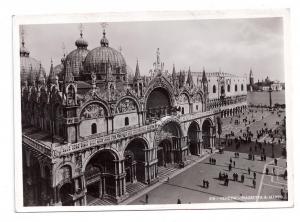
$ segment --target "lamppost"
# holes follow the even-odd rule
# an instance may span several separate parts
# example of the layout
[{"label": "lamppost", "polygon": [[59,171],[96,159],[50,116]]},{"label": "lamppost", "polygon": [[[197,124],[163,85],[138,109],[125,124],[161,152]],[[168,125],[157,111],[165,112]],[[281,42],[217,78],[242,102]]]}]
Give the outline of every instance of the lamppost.
[{"label": "lamppost", "polygon": [[272,89],[270,84],[269,91],[269,96],[270,110],[272,107]]}]

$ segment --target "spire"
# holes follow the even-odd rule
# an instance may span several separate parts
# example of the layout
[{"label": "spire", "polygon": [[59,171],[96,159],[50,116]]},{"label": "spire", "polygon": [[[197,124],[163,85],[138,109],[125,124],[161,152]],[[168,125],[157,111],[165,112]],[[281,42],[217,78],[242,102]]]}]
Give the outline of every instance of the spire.
[{"label": "spire", "polygon": [[74,80],[74,78],[71,70],[71,66],[69,61],[66,62],[65,77],[65,82],[73,82]]},{"label": "spire", "polygon": [[53,66],[53,61],[51,57],[51,64],[49,73],[49,77],[50,83],[55,83],[55,78],[56,80]]},{"label": "spire", "polygon": [[25,47],[25,42],[24,38],[25,32],[23,26],[21,26],[21,40],[20,55],[22,57],[28,57],[30,53]]},{"label": "spire", "polygon": [[186,82],[190,87],[194,85],[192,76],[191,71],[189,66],[187,81]]},{"label": "spire", "polygon": [[140,73],[138,61],[137,59],[135,74],[135,80],[137,80],[141,78]]},{"label": "spire", "polygon": [[253,75],[252,68],[250,68],[250,77],[254,76]]},{"label": "spire", "polygon": [[174,80],[176,77],[175,65],[173,64],[172,77]]},{"label": "spire", "polygon": [[105,28],[106,28],[108,24],[106,23],[102,23],[101,25],[103,29],[103,36],[100,42],[101,46],[104,47],[108,47],[109,46],[109,42],[107,38],[106,39],[106,35]]},{"label": "spire", "polygon": [[206,78],[205,68],[203,66],[203,73],[202,78],[202,82],[207,82],[207,76]]},{"label": "spire", "polygon": [[45,78],[41,63],[40,62],[40,67],[38,77],[38,83],[43,84],[45,84]]}]

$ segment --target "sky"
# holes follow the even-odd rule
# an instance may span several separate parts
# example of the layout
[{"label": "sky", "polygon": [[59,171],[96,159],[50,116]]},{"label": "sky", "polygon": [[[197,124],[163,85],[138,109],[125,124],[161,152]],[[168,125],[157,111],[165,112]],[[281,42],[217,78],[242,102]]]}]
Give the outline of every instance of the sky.
[{"label": "sky", "polygon": [[[171,72],[174,63],[176,71],[186,70],[190,67],[193,72],[202,71],[204,66],[207,72],[213,72],[220,71],[240,75],[248,74],[252,67],[255,81],[265,79],[268,75],[271,80],[278,80],[284,82],[284,53],[283,30],[283,20],[279,18],[252,18],[250,19],[221,19],[199,20],[169,21],[129,22],[118,22],[108,23],[106,30],[106,36],[109,41],[109,46],[119,51],[120,47],[127,64],[134,70],[138,58],[141,75],[148,75],[150,70],[153,66],[157,48],[160,49],[161,61],[165,63],[165,68]],[[52,57],[54,65],[59,64],[64,52],[68,53],[76,49],[75,42],[79,37],[80,31],[80,24],[40,24],[36,25],[23,25],[25,42],[25,46],[30,52],[30,56],[41,61],[48,75]],[[91,50],[99,46],[103,29],[100,23],[83,24],[83,36],[89,43],[88,49]]]}]

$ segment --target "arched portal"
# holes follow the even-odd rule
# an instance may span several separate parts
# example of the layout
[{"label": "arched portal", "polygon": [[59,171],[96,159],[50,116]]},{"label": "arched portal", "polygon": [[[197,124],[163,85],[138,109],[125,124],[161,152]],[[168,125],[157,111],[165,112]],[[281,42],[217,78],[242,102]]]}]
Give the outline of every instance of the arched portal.
[{"label": "arched portal", "polygon": [[144,182],[145,180],[145,149],[147,149],[147,144],[145,140],[141,138],[137,138],[130,141],[125,150],[124,154],[125,162],[126,182],[129,183],[134,183],[137,181]]},{"label": "arched portal", "polygon": [[203,142],[203,146],[205,149],[210,148],[211,148],[211,134],[212,134],[211,132],[212,124],[210,120],[208,119],[206,119],[203,123],[202,128]]},{"label": "arched portal", "polygon": [[74,206],[73,197],[74,189],[72,184],[70,183],[66,183],[62,185],[59,191],[60,198],[61,200],[62,206]]},{"label": "arched portal", "polygon": [[161,87],[157,87],[159,88],[155,88],[149,95],[146,102],[147,116],[149,118],[160,118],[164,116],[169,115],[171,112],[171,102],[170,93],[165,89]]},{"label": "arched portal", "polygon": [[169,163],[173,164],[174,163],[180,163],[181,159],[181,155],[180,150],[181,145],[182,131],[180,126],[178,122],[174,121],[169,121],[163,125],[159,133],[159,137],[160,139],[158,145],[157,155],[158,161],[158,166],[165,166]]},{"label": "arched portal", "polygon": [[200,128],[197,122],[192,122],[189,127],[188,129],[188,133],[189,149],[190,154],[194,155],[198,155],[199,153],[198,145],[199,143],[199,136]]},{"label": "arched portal", "polygon": [[86,166],[84,173],[85,178],[86,182],[87,194],[87,201],[88,203],[98,198],[114,197],[116,194],[115,180],[116,166],[115,162],[117,159],[116,155],[112,151],[108,150],[102,150],[97,153],[91,158]]}]

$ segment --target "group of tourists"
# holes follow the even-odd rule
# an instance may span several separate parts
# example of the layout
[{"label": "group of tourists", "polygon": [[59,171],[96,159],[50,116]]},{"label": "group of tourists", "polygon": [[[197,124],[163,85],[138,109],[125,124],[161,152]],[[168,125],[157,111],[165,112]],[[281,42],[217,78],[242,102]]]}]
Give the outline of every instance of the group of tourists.
[{"label": "group of tourists", "polygon": [[209,181],[208,180],[204,180],[203,178],[203,188],[209,188]]},{"label": "group of tourists", "polygon": [[212,165],[216,165],[216,159],[214,158],[209,158],[209,163]]}]

